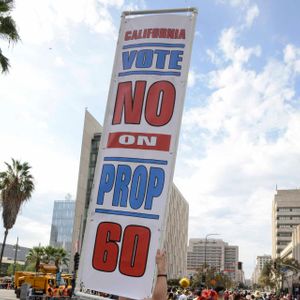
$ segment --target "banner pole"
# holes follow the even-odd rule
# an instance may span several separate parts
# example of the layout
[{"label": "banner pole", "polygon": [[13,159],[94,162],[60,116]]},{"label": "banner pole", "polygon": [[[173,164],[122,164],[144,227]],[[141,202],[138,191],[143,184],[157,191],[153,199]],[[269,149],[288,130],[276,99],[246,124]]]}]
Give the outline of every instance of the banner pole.
[{"label": "banner pole", "polygon": [[185,13],[190,12],[195,14],[199,13],[198,12],[197,8],[193,7],[189,8],[183,8],[171,9],[153,10],[149,10],[131,11],[125,11],[121,14],[125,16],[138,15],[155,14],[174,13]]}]

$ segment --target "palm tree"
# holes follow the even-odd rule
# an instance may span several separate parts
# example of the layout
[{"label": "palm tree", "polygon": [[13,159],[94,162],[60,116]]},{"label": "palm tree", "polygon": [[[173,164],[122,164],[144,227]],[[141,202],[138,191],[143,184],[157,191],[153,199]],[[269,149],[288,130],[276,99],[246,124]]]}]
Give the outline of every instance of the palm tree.
[{"label": "palm tree", "polygon": [[29,251],[26,257],[26,263],[34,263],[35,265],[35,271],[38,272],[39,270],[40,263],[41,263],[43,259],[45,254],[44,247],[37,246],[39,247],[34,247],[31,249]]},{"label": "palm tree", "polygon": [[4,238],[1,251],[0,262],[0,271],[1,269],[1,264],[7,236],[8,232],[14,225],[19,211],[22,204],[28,200],[29,200],[34,190],[33,176],[29,172],[31,168],[27,162],[21,163],[20,161],[12,159],[12,165],[5,163],[7,167],[7,170],[3,172],[0,172],[0,186],[2,211],[3,225],[5,229]]},{"label": "palm tree", "polygon": [[55,261],[55,257],[56,249],[55,247],[49,245],[44,248],[44,252],[43,263],[47,264],[51,264],[50,263]]},{"label": "palm tree", "polygon": [[[20,40],[20,38],[17,31],[15,22],[10,15],[10,11],[12,10],[14,2],[14,0],[0,0],[0,37],[4,38],[4,39],[8,40],[9,44],[11,43],[15,43]],[[7,73],[10,66],[8,58],[3,55],[0,47],[0,68],[2,69],[2,73]]]},{"label": "palm tree", "polygon": [[54,259],[55,265],[57,268],[58,271],[61,265],[65,265],[68,266],[69,259],[68,256],[68,252],[63,248],[56,248],[55,254],[54,255]]}]

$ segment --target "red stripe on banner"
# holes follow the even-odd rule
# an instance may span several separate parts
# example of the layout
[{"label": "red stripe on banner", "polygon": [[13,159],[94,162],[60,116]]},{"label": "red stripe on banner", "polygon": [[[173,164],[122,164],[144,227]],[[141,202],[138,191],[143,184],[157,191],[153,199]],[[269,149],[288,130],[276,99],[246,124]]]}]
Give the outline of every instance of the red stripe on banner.
[{"label": "red stripe on banner", "polygon": [[115,132],[109,134],[107,146],[109,148],[124,148],[135,149],[152,150],[165,151],[169,151],[170,147],[171,135],[161,134],[153,134],[137,132]]}]

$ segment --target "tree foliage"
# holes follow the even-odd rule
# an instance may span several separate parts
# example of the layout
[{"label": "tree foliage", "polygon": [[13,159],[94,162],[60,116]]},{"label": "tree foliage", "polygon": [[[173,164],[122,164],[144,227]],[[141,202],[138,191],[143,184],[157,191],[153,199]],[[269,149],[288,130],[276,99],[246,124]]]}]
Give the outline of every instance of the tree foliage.
[{"label": "tree foliage", "polygon": [[285,278],[286,272],[290,271],[294,274],[297,274],[300,270],[300,266],[297,260],[290,258],[281,259],[283,258],[277,258],[273,260],[272,260],[264,265],[259,278],[259,283],[262,287],[266,287],[275,288],[278,290],[282,287],[282,284]]},{"label": "tree foliage", "polygon": [[[7,275],[11,276],[12,275],[13,275],[14,268],[14,264],[10,264],[7,269]],[[17,263],[16,262],[15,271],[21,271],[25,270],[25,265],[22,265]]]},{"label": "tree foliage", "polygon": [[[29,200],[34,190],[34,186],[33,177],[30,173],[31,166],[27,162],[21,163],[20,161],[12,159],[12,164],[7,163],[5,162],[7,169],[6,171],[0,172],[0,187],[3,225],[5,229],[4,239],[2,245],[0,260],[0,265],[1,265],[3,254],[4,249],[8,232],[14,225],[21,206],[25,202]],[[0,1],[0,6],[1,8],[1,3],[4,4]]]},{"label": "tree foliage", "polygon": [[[0,37],[4,39],[8,40],[9,44],[18,42],[20,39],[19,35],[17,30],[15,21],[11,17],[10,13],[13,8],[14,4],[14,0],[0,0]],[[1,48],[0,49],[0,64],[1,72],[3,73],[7,73],[9,69],[10,66],[8,58],[3,55]]]},{"label": "tree foliage", "polygon": [[195,273],[192,280],[192,284],[191,284],[193,288],[197,288],[203,286],[203,285],[209,288],[214,288],[218,286],[223,286],[221,287],[229,288],[233,287],[233,283],[229,277],[230,276],[228,276],[222,272],[218,271],[216,268],[212,267],[207,267],[205,271],[203,268],[199,268],[196,274]]},{"label": "tree foliage", "polygon": [[34,247],[29,251],[27,256],[26,257],[26,262],[35,265],[35,271],[38,272],[41,263],[55,265],[58,269],[62,266],[68,266],[69,261],[68,254],[66,250],[62,248],[58,248],[51,246],[42,247],[38,246],[40,247]]},{"label": "tree foliage", "polygon": [[32,247],[34,248],[30,249],[26,257],[26,263],[33,264],[35,265],[35,271],[38,272],[40,264],[43,260],[45,256],[45,254],[44,247]]}]

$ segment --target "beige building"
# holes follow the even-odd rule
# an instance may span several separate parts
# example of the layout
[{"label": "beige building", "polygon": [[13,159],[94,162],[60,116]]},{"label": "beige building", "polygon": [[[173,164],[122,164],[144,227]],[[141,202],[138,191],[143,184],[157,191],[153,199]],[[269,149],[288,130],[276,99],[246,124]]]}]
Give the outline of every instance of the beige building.
[{"label": "beige building", "polygon": [[192,274],[196,272],[200,267],[206,265],[214,267],[219,271],[224,273],[230,277],[233,281],[237,282],[239,279],[238,271],[238,267],[239,255],[238,246],[232,246],[220,239],[190,239],[189,242],[187,256],[187,266],[188,274]]},{"label": "beige building", "polygon": [[[300,262],[300,224],[293,229],[292,236],[292,241],[282,250],[280,254],[280,258],[292,258]],[[295,284],[299,284],[299,278],[300,272],[290,270],[286,272],[285,277],[284,287],[289,289]]]},{"label": "beige building", "polygon": [[189,205],[176,186],[173,183],[170,195],[169,204],[168,210],[165,240],[164,244],[164,248],[167,252],[168,270],[168,278],[180,278],[187,275],[187,254],[188,232]]},{"label": "beige building", "polygon": [[[86,224],[87,213],[90,201],[91,192],[93,187],[93,179],[100,142],[102,127],[90,113],[86,110],[84,125],[80,161],[78,180],[74,224],[72,239],[72,258],[77,251],[80,253]],[[173,183],[171,190],[168,203],[168,209],[166,230],[163,234],[164,239],[163,246],[167,250],[168,268],[168,278],[178,278],[186,274],[187,241],[188,233],[188,223],[189,207],[187,202]]]},{"label": "beige building", "polygon": [[293,190],[277,190],[273,201],[272,216],[272,258],[279,257],[281,252],[292,240],[292,234],[293,230],[296,226],[300,224],[300,189],[295,189]]},{"label": "beige building", "polygon": [[292,258],[300,262],[300,224],[293,229],[292,236],[292,241],[282,250],[280,254],[280,258]]},{"label": "beige building", "polygon": [[254,284],[258,284],[258,281],[262,270],[264,266],[267,262],[271,261],[271,255],[261,255],[256,257],[256,265],[252,275],[252,283]]}]

